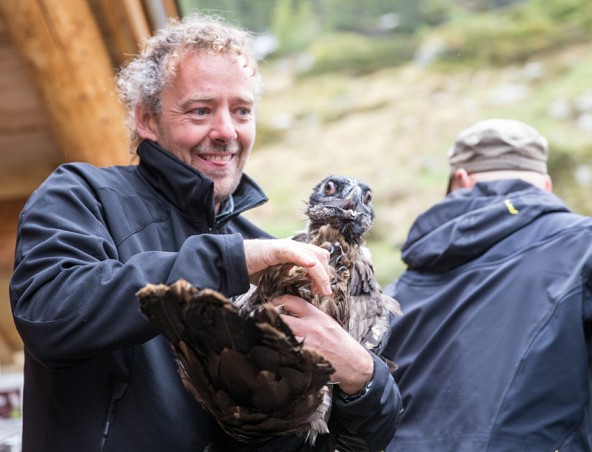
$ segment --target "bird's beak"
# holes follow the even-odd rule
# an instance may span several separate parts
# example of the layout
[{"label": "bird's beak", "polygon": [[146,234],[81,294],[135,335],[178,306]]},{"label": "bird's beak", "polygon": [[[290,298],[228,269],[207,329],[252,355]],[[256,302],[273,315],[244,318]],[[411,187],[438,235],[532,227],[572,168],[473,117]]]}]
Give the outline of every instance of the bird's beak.
[{"label": "bird's beak", "polygon": [[344,199],[339,200],[335,200],[327,204],[327,205],[341,209],[345,212],[344,218],[351,220],[355,218],[360,214],[367,212],[366,207],[362,201],[362,192],[361,188],[356,186],[351,189]]},{"label": "bird's beak", "polygon": [[362,198],[362,192],[360,187],[353,187],[344,199],[335,201],[330,204],[335,207],[339,208],[345,211],[345,218],[350,219],[354,219],[365,210],[363,203],[361,202]]},{"label": "bird's beak", "polygon": [[344,207],[344,209],[353,211],[357,213],[361,213],[365,210],[362,202],[362,191],[360,187],[356,186],[352,188],[352,189],[346,197],[345,199],[346,201],[347,207]]}]

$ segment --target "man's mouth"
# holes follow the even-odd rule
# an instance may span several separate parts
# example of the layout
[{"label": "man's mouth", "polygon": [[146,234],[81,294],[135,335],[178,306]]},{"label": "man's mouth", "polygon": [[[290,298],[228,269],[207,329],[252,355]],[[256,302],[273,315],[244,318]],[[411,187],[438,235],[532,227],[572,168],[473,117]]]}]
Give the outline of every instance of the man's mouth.
[{"label": "man's mouth", "polygon": [[201,154],[200,157],[205,160],[207,161],[214,162],[228,162],[233,158],[234,154],[233,154],[227,153],[229,154]]}]

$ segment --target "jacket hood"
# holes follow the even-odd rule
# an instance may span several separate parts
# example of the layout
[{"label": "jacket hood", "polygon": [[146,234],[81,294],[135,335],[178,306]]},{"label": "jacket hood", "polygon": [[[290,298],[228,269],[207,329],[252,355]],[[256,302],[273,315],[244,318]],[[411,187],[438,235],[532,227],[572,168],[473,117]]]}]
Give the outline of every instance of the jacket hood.
[{"label": "jacket hood", "polygon": [[[138,168],[140,175],[191,221],[195,223],[204,223],[204,212],[207,212],[206,225],[212,228],[216,222],[214,210],[214,184],[212,180],[164,149],[155,142],[149,140],[145,140],[140,143],[137,151],[140,161]],[[217,220],[219,226],[243,212],[267,202],[267,198],[262,189],[247,175],[243,174],[239,185],[233,194],[234,208],[233,212]]]},{"label": "jacket hood", "polygon": [[447,271],[472,260],[504,238],[547,213],[569,210],[559,198],[551,193],[545,192],[521,180],[517,179],[478,183],[471,189],[456,190],[417,218],[402,249],[402,258],[409,268],[441,272]]}]

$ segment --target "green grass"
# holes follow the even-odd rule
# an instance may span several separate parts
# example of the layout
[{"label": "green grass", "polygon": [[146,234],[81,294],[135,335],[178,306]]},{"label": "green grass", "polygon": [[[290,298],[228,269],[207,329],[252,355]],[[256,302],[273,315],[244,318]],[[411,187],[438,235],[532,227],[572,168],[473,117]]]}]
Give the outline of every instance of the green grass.
[{"label": "green grass", "polygon": [[[405,269],[400,259],[400,249],[414,218],[443,197],[448,175],[446,152],[459,132],[479,120],[491,117],[510,117],[530,123],[546,135],[550,143],[550,171],[556,191],[575,211],[592,215],[591,182],[576,176],[592,170],[592,131],[579,128],[575,114],[560,119],[549,114],[551,105],[558,100],[574,105],[577,98],[592,90],[592,44],[578,44],[562,49],[527,55],[502,66],[481,65],[453,66],[444,71],[437,67],[420,68],[409,64],[364,74],[328,73],[301,78],[282,66],[264,65],[264,74],[268,88],[259,109],[259,138],[246,169],[263,187],[270,197],[268,204],[247,215],[258,224],[278,237],[287,237],[304,227],[303,204],[314,185],[327,174],[345,174],[366,180],[373,187],[376,222],[368,241],[373,254],[378,280],[384,287]],[[510,103],[499,103],[498,90],[511,85],[525,86],[525,96]],[[527,69],[534,64],[543,68],[539,77],[526,77]]]}]

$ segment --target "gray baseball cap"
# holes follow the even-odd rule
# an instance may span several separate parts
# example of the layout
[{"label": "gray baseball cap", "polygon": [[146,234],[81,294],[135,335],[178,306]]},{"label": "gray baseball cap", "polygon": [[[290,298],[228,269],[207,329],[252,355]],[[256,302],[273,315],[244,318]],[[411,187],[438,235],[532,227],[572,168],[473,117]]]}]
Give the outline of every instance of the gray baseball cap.
[{"label": "gray baseball cap", "polygon": [[479,122],[462,132],[448,152],[451,176],[458,168],[463,168],[470,173],[505,170],[518,170],[531,171],[547,174],[547,164],[548,144],[546,139],[534,128],[520,121],[508,119],[488,119]]}]

